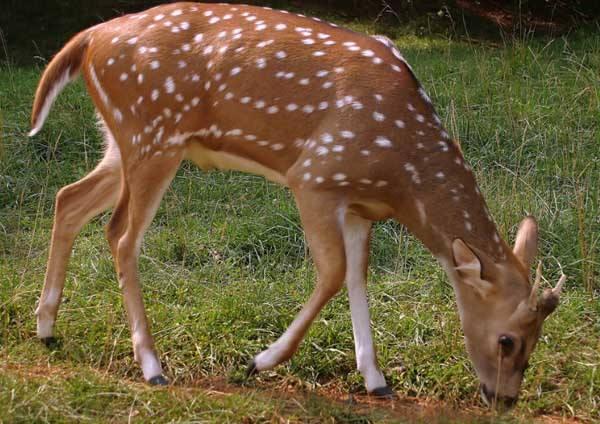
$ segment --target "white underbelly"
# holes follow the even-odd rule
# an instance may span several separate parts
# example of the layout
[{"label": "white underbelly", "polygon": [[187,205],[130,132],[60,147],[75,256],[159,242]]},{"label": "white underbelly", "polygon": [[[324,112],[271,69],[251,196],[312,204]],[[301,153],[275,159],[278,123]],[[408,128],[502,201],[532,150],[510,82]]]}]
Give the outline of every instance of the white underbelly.
[{"label": "white underbelly", "polygon": [[196,165],[205,170],[211,169],[234,170],[263,176],[269,180],[287,187],[288,186],[286,177],[275,170],[269,168],[252,160],[229,153],[211,150],[204,147],[199,143],[192,142],[187,145],[186,159],[193,161]]}]

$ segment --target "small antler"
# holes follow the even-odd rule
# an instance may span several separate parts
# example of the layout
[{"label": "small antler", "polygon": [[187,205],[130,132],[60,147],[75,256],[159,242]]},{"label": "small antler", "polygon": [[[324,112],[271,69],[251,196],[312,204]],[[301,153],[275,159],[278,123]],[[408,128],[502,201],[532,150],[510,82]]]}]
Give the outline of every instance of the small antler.
[{"label": "small antler", "polygon": [[560,294],[565,281],[566,281],[567,277],[566,275],[562,274],[556,286],[552,289],[545,289],[538,303],[539,305],[540,312],[543,318],[547,317],[551,313],[555,310],[559,303]]},{"label": "small antler", "polygon": [[533,312],[537,312],[538,300],[538,295],[537,295],[541,281],[542,274],[541,273],[542,267],[542,263],[543,262],[539,261],[537,266],[535,279],[530,295],[528,303],[529,309]]},{"label": "small antler", "polygon": [[567,277],[565,274],[562,274],[558,282],[554,288],[552,290],[552,295],[559,297],[562,291],[563,285],[564,287],[564,282],[566,281]]}]

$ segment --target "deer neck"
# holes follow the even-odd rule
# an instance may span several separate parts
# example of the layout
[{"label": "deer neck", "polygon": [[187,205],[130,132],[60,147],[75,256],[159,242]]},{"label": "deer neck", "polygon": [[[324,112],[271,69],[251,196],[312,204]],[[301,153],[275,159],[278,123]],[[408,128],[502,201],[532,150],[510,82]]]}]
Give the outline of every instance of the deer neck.
[{"label": "deer neck", "polygon": [[[411,215],[405,222],[409,230],[442,262],[452,263],[452,241],[459,238],[469,245],[475,253],[496,263],[511,261],[512,251],[500,236],[483,197],[476,183],[471,170],[459,153],[457,161],[450,167],[432,163],[428,168],[432,170],[431,175],[421,174],[422,185],[428,190],[421,190],[422,195],[413,195]],[[456,171],[457,166],[461,168],[461,172]]]}]

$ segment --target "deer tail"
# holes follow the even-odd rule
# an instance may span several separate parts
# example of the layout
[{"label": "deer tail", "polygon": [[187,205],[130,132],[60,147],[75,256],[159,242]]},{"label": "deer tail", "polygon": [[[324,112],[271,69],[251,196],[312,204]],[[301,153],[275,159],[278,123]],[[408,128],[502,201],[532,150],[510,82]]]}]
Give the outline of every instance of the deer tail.
[{"label": "deer tail", "polygon": [[59,93],[63,90],[66,85],[75,79],[78,75],[82,66],[83,58],[90,41],[90,31],[83,31],[73,37],[54,58],[50,61],[43,74],[37,88],[33,105],[31,120],[31,131],[27,134],[31,137],[37,134],[41,129],[46,119],[51,107]]}]

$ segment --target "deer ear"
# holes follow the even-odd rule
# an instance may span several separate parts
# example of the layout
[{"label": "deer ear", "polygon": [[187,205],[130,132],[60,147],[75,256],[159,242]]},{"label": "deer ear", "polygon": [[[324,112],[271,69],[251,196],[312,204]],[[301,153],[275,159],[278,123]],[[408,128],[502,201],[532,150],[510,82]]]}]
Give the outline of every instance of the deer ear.
[{"label": "deer ear", "polygon": [[479,259],[475,254],[463,240],[457,238],[452,242],[452,247],[455,269],[459,276],[461,281],[467,284],[477,291],[478,294],[482,297],[486,297],[490,292],[493,287],[491,283],[481,278],[481,263]]},{"label": "deer ear", "polygon": [[518,259],[520,260],[527,270],[529,270],[537,253],[538,245],[538,224],[534,217],[528,216],[520,223],[515,242],[513,252]]},{"label": "deer ear", "polygon": [[456,271],[464,277],[476,278],[480,278],[481,274],[481,264],[478,258],[463,240],[457,238],[452,242],[453,257]]}]

